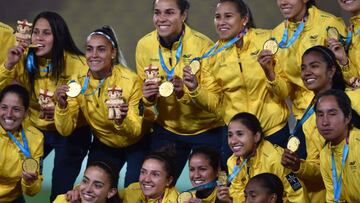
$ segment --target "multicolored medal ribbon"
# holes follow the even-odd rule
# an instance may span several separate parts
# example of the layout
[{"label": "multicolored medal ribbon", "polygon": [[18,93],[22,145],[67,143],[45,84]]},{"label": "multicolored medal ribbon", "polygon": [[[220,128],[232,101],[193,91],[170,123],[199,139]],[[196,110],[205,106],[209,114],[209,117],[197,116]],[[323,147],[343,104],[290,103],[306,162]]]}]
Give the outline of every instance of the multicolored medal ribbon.
[{"label": "multicolored medal ribbon", "polygon": [[301,23],[298,26],[294,33],[294,35],[290,38],[288,42],[287,43],[289,29],[288,28],[288,20],[286,20],[285,25],[285,29],[283,34],[282,39],[279,44],[279,47],[282,48],[289,48],[296,40],[299,36],[303,30],[305,26],[305,20],[303,19]]},{"label": "multicolored medal ribbon", "polygon": [[348,145],[348,136],[346,139],[346,142],[343,148],[343,152],[341,162],[341,168],[340,173],[338,178],[337,175],[336,165],[334,155],[333,151],[331,154],[332,166],[332,178],[334,194],[334,200],[335,202],[339,202],[341,194],[342,180],[342,173],[345,166],[345,161],[346,161],[349,150]]}]

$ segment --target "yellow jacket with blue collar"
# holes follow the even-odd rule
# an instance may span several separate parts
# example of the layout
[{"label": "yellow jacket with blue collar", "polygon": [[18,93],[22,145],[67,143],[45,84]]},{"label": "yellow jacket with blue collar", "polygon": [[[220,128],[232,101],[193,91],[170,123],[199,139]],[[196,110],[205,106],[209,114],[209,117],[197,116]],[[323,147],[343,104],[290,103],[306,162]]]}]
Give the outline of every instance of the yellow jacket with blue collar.
[{"label": "yellow jacket with blue collar", "polygon": [[[276,59],[276,66],[279,66],[284,72],[287,85],[273,85],[278,83],[278,80],[284,79],[281,77],[276,77],[277,81],[274,81],[268,86],[273,88],[275,93],[280,96],[285,98],[289,95],[293,105],[293,111],[296,118],[300,119],[314,95],[311,91],[307,90],[302,81],[301,76],[301,66],[303,53],[309,48],[318,45],[326,45],[327,35],[327,29],[329,26],[337,28],[341,35],[346,36],[346,28],[342,19],[334,16],[333,15],[318,9],[314,5],[308,9],[308,16],[303,30],[293,44],[288,48],[280,48],[275,57]],[[281,41],[285,28],[285,21],[278,25],[273,31],[272,36],[279,42]],[[288,22],[289,35],[287,42],[292,37],[294,32],[301,22]],[[356,70],[349,68],[344,68],[343,70],[344,77],[347,79],[356,74]]]},{"label": "yellow jacket with blue collar", "polygon": [[[98,137],[100,141],[108,146],[115,148],[122,147],[126,147],[137,142],[140,138],[141,131],[142,117],[139,111],[139,102],[141,99],[141,89],[139,80],[136,74],[131,71],[131,70],[120,65],[117,65],[113,67],[111,75],[106,78],[100,87],[101,81],[93,78],[90,73],[88,87],[83,95],[81,94],[75,98],[67,98],[68,103],[66,108],[62,109],[57,105],[55,109],[55,125],[60,134],[67,136],[71,134],[78,124],[77,119],[80,112],[82,112],[94,135]],[[120,125],[113,120],[108,120],[108,108],[105,101],[109,100],[108,92],[108,88],[112,88],[114,87],[122,89],[122,98],[128,105],[128,110],[127,115]],[[77,82],[83,86],[86,75],[85,73],[84,75],[79,77]],[[89,96],[84,94],[90,94]]]},{"label": "yellow jacket with blue collar", "polygon": [[[233,199],[233,203],[240,203],[245,202],[244,190],[246,185],[252,177],[258,174],[263,173],[272,173],[278,176],[282,181],[284,186],[284,190],[285,194],[284,199],[285,202],[295,202],[299,203],[310,202],[307,195],[307,191],[302,181],[297,178],[295,174],[290,171],[289,169],[285,168],[281,165],[281,158],[283,151],[281,148],[273,145],[269,142],[265,140],[262,140],[257,148],[255,156],[251,157],[246,163],[239,173],[235,177],[232,181],[230,187],[230,195]],[[232,174],[235,165],[236,165],[237,158],[234,154],[228,159],[227,163],[229,174]]]},{"label": "yellow jacket with blue collar", "polygon": [[[243,44],[242,48],[238,48],[235,44],[213,56],[208,58],[202,62],[201,79],[197,89],[193,92],[189,93],[194,101],[208,111],[218,113],[227,125],[234,115],[240,112],[249,112],[257,116],[262,125],[265,135],[270,135],[278,131],[286,125],[289,114],[288,108],[284,99],[277,98],[267,86],[267,80],[264,72],[257,60],[258,54],[263,48],[264,42],[270,38],[270,32],[266,30],[256,29],[250,29],[243,38]],[[220,42],[219,48],[227,42]]]},{"label": "yellow jacket with blue collar", "polygon": [[[360,141],[360,131],[354,128],[350,132],[348,144],[349,150],[342,173],[342,183],[340,199],[341,202],[360,202],[360,189],[359,185],[360,177],[360,171],[358,167],[360,160],[360,147],[359,149]],[[331,154],[334,153],[335,162],[337,174],[338,178],[342,167],[341,161],[343,152],[343,148],[345,144],[346,140],[344,139],[339,145],[333,146],[329,143],[324,147],[320,154],[320,166],[321,174],[323,178],[325,184],[326,190],[326,202],[334,202],[334,195],[332,177],[332,167]]]},{"label": "yellow jacket with blue collar", "polygon": [[175,187],[167,188],[165,190],[163,195],[160,202],[159,199],[151,199],[145,198],[145,197],[141,190],[139,182],[138,182],[130,184],[127,188],[119,192],[120,198],[121,198],[123,203],[177,203],[177,198],[179,193]]},{"label": "yellow jacket with blue collar", "polygon": [[[156,115],[156,122],[167,130],[180,135],[193,135],[201,133],[213,128],[224,125],[220,118],[216,116],[216,114],[204,110],[196,104],[192,102],[187,102],[176,98],[175,94],[173,94],[167,98],[161,97],[154,103],[150,103],[144,97],[143,100],[145,105],[151,107]],[[136,50],[136,59],[137,73],[141,80],[141,86],[146,77],[144,68],[150,66],[156,66],[159,70],[159,76],[165,80],[166,78],[166,73],[161,66],[158,52],[160,47],[166,65],[169,69],[176,64],[176,50],[179,45],[179,41],[174,43],[171,49],[163,47],[159,42],[156,30],[139,39]],[[213,44],[211,40],[204,35],[194,30],[187,26],[185,26],[182,43],[183,47],[179,63],[176,65],[174,74],[182,79],[184,65],[189,65],[191,58],[202,56],[211,46]],[[151,120],[150,116],[145,115],[145,119]],[[184,85],[184,90],[186,93],[187,90]]]},{"label": "yellow jacket with blue collar", "polygon": [[[65,52],[64,57],[65,64],[65,68],[64,72],[60,77],[58,82],[54,81],[51,77],[51,70],[49,73],[45,72],[47,65],[48,65],[45,59],[39,61],[39,69],[44,71],[40,71],[39,76],[35,79],[34,84],[34,92],[32,92],[30,100],[29,114],[32,125],[36,127],[41,130],[49,130],[53,131],[56,130],[54,120],[48,120],[40,118],[40,106],[39,101],[40,89],[47,90],[54,93],[58,84],[65,84],[69,81],[77,78],[81,75],[85,75],[88,69],[84,56],[75,55]],[[30,84],[28,74],[28,72],[25,67],[25,56],[23,56],[19,63],[15,65],[11,71],[7,70],[4,64],[0,64],[0,89],[6,86],[15,80],[25,87],[26,87],[29,92],[31,92]],[[80,122],[82,127],[85,123],[81,116],[79,116],[79,124]]]},{"label": "yellow jacket with blue collar", "polygon": [[[22,164],[25,158],[25,157],[18,147],[10,138],[5,130],[1,126],[0,129],[0,198],[0,202],[11,202],[20,197],[23,193],[27,195],[33,196],[39,192],[42,184],[43,178],[41,174],[43,150],[44,138],[42,133],[33,126],[29,125],[29,121],[24,121],[22,125],[27,139],[30,150],[31,156],[34,159],[38,162],[38,178],[32,185],[27,185],[22,179],[22,173],[23,171]],[[21,131],[14,133],[15,138],[23,145]]]}]

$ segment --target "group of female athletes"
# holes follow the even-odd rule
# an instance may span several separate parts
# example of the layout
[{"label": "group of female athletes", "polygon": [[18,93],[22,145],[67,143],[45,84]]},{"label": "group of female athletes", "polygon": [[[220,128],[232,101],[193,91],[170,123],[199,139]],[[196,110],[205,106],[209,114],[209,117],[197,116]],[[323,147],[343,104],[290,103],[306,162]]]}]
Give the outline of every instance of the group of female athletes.
[{"label": "group of female athletes", "polygon": [[[346,26],[343,20],[317,8],[315,0],[276,0],[284,21],[272,30],[256,29],[250,9],[243,0],[219,0],[215,7],[214,24],[218,37],[216,43],[187,25],[190,5],[188,0],[153,0],[154,30],[139,40],[136,49],[136,73],[128,67],[120,49],[115,31],[109,26],[102,26],[87,35],[85,53],[77,47],[63,18],[55,12],[42,12],[34,18],[30,43],[17,42],[12,28],[0,22],[0,202],[25,203],[24,194],[34,196],[41,189],[43,160],[54,148],[55,154],[50,202],[127,202],[131,203],[166,202],[277,202],[360,202],[360,190],[356,183],[360,180],[360,172],[357,168],[360,158],[360,135],[357,131],[360,126],[360,59],[360,0],[338,0],[339,6],[352,16]],[[180,191],[174,186],[187,161],[192,188]],[[126,162],[125,190],[117,190],[119,171]],[[75,183],[83,160],[88,154],[88,163],[81,183]],[[290,129],[288,123],[291,111],[297,121],[294,129]]]}]

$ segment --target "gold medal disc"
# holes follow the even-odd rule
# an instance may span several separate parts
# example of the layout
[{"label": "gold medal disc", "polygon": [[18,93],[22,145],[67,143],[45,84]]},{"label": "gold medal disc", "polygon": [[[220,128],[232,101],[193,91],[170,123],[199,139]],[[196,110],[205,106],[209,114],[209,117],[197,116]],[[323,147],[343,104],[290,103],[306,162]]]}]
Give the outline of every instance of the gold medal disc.
[{"label": "gold medal disc", "polygon": [[67,96],[72,97],[76,97],[80,94],[81,90],[81,85],[76,82],[72,81],[74,82],[71,82],[68,84],[69,90],[66,92]]},{"label": "gold medal disc", "polygon": [[195,60],[191,62],[190,65],[191,71],[194,76],[200,69],[200,64],[199,60]]},{"label": "gold medal disc", "polygon": [[327,34],[328,38],[340,39],[339,38],[340,35],[338,31],[335,27],[328,27],[327,30]]},{"label": "gold medal disc", "polygon": [[227,175],[225,171],[220,171],[218,175],[217,185],[220,186],[227,186]]},{"label": "gold medal disc", "polygon": [[265,50],[270,50],[272,54],[273,55],[277,53],[279,47],[277,42],[273,39],[270,39],[268,40],[264,43],[263,48]]},{"label": "gold medal disc", "polygon": [[29,173],[35,173],[37,171],[38,167],[38,163],[35,159],[31,158],[27,158],[23,161],[22,165],[23,171]]},{"label": "gold medal disc", "polygon": [[296,152],[298,149],[300,144],[300,140],[295,136],[291,136],[288,141],[287,146],[287,148],[293,152]]},{"label": "gold medal disc", "polygon": [[166,97],[170,96],[173,92],[174,90],[174,86],[171,82],[167,81],[165,82],[164,82],[160,85],[159,90],[159,92],[162,97]]},{"label": "gold medal disc", "polygon": [[191,199],[189,198],[192,198],[192,193],[190,192],[183,192],[179,194],[177,198],[177,203],[182,203]]}]

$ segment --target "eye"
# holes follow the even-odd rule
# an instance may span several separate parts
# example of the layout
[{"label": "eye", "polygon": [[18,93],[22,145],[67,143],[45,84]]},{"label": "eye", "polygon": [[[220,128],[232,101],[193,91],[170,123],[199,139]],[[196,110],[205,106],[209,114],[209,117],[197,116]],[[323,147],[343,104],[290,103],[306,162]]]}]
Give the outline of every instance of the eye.
[{"label": "eye", "polygon": [[103,185],[99,183],[96,183],[94,184],[95,188],[100,189],[104,186]]},{"label": "eye", "polygon": [[82,179],[82,183],[85,184],[89,183],[88,182],[88,180],[86,179]]}]

